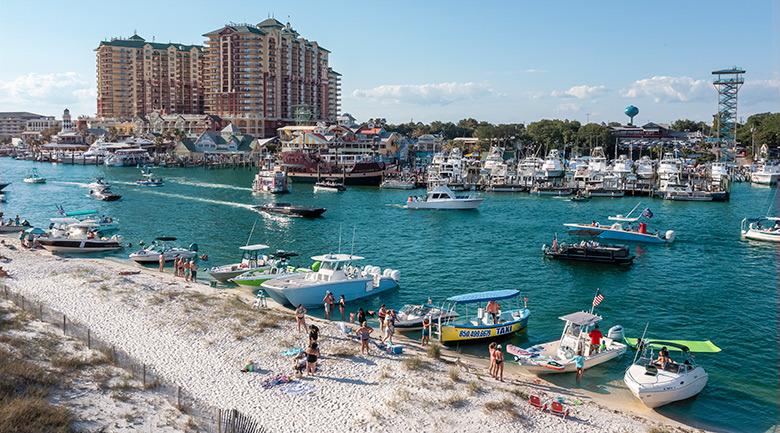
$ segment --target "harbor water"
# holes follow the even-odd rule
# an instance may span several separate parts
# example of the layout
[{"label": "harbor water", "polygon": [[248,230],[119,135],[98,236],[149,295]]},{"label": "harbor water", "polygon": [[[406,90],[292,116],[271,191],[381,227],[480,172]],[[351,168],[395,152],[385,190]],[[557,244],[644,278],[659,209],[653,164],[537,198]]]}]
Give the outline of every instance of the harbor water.
[{"label": "harbor water", "polygon": [[[696,359],[709,373],[709,384],[698,397],[658,409],[661,414],[694,426],[716,430],[764,432],[775,426],[778,416],[778,309],[777,248],[771,244],[739,240],[739,225],[743,217],[765,215],[776,196],[773,188],[734,184],[730,203],[670,202],[646,198],[596,199],[586,202],[521,194],[485,194],[486,200],[477,212],[411,211],[401,208],[411,192],[354,186],[344,193],[313,193],[311,185],[293,184],[293,193],[285,196],[253,196],[250,189],[253,170],[154,169],[166,182],[162,188],[144,188],[133,184],[140,174],[138,169],[44,164],[1,158],[0,181],[13,183],[5,189],[7,202],[0,205],[6,217],[18,214],[45,228],[60,204],[67,210],[94,209],[118,219],[126,242],[150,241],[157,236],[177,236],[183,244],[196,243],[209,258],[202,267],[235,262],[254,224],[253,242],[302,254],[296,264],[309,265],[308,256],[338,251],[341,236],[341,251],[366,257],[365,263],[401,270],[400,289],[349,307],[376,309],[382,302],[394,308],[431,298],[436,302],[453,295],[472,291],[517,288],[527,297],[531,315],[527,331],[507,342],[522,346],[558,339],[563,325],[558,316],[588,308],[598,287],[606,298],[596,311],[605,317],[602,330],[621,323],[629,336],[638,337],[649,322],[648,336],[668,339],[711,340],[724,350],[716,354],[698,354]],[[637,260],[628,268],[563,263],[543,259],[540,247],[557,233],[560,241],[569,241],[562,223],[598,220],[605,224],[608,215],[627,212],[640,201],[654,213],[649,230],[675,230],[678,239],[671,245],[631,245]],[[630,350],[624,358],[587,371],[581,384],[576,385],[572,374],[551,379],[561,386],[579,386],[598,393],[617,393],[633,399],[623,386],[622,375],[634,355]],[[328,208],[323,218],[313,220],[272,217],[255,212],[251,206],[276,200]],[[100,202],[90,198],[86,186],[98,176],[103,176],[123,198],[117,202]],[[20,181],[35,166],[48,183],[34,186]],[[484,344],[462,350],[484,352]],[[132,248],[112,255],[125,258]]]}]

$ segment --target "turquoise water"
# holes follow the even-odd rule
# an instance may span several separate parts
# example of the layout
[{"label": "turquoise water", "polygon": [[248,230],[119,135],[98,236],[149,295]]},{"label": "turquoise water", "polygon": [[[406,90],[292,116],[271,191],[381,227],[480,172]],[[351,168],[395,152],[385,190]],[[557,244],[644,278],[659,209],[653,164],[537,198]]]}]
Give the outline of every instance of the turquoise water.
[{"label": "turquoise water", "polygon": [[[326,207],[325,217],[317,220],[274,218],[255,213],[248,206],[274,200],[271,196],[252,197],[249,187],[254,173],[248,170],[157,169],[167,182],[163,188],[143,188],[133,185],[139,170],[40,164],[3,158],[0,162],[0,181],[13,182],[6,190],[8,202],[0,205],[6,215],[21,214],[42,227],[55,215],[55,203],[70,209],[92,208],[119,218],[126,241],[134,243],[161,235],[177,236],[184,244],[196,241],[212,265],[236,261],[237,247],[244,244],[254,223],[258,221],[251,241],[301,253],[303,257],[337,250],[341,226],[343,253],[351,250],[352,230],[356,226],[355,253],[367,257],[366,263],[401,269],[401,288],[362,305],[374,309],[383,302],[395,307],[477,290],[519,288],[528,298],[532,314],[527,332],[513,338],[512,343],[525,346],[558,338],[562,327],[558,316],[588,307],[597,287],[607,296],[597,311],[605,317],[604,328],[621,323],[629,336],[638,336],[650,321],[650,336],[681,339],[711,339],[724,350],[718,354],[700,354],[696,359],[710,374],[709,384],[697,398],[664,407],[658,412],[690,424],[718,430],[762,432],[776,424],[778,416],[778,305],[777,250],[773,245],[739,240],[739,225],[742,217],[764,215],[775,196],[775,189],[736,184],[730,203],[677,203],[641,198],[655,213],[649,228],[677,231],[677,242],[668,246],[633,246],[637,259],[630,269],[560,263],[542,259],[540,248],[556,232],[564,239],[563,222],[587,222],[630,210],[640,199],[601,199],[579,204],[556,198],[490,194],[478,212],[414,212],[400,208],[408,192],[355,187],[342,194],[313,194],[310,185],[295,184],[293,194],[279,198],[284,201]],[[628,355],[621,360],[587,371],[582,386],[595,392],[609,392],[613,386],[622,386],[622,374],[632,356]],[[107,204],[90,199],[84,185],[103,175],[124,199]],[[50,181],[44,185],[26,185],[20,181],[33,165]],[[572,377],[553,378],[559,385],[574,386]]]}]

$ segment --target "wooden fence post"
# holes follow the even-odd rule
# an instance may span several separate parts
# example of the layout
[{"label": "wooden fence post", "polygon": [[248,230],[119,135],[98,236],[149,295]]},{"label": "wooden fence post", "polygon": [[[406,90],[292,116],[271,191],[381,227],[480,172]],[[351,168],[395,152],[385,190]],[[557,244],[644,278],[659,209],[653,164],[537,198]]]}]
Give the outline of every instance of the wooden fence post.
[{"label": "wooden fence post", "polygon": [[145,389],[146,386],[146,367],[145,363],[143,364],[142,365],[142,382]]},{"label": "wooden fence post", "polygon": [[88,349],[91,349],[91,332],[89,328],[87,328],[87,341]]},{"label": "wooden fence post", "polygon": [[66,334],[66,315],[63,314],[62,324],[63,334]]},{"label": "wooden fence post", "polygon": [[232,409],[231,416],[231,433],[235,433],[236,431],[236,427],[238,415],[238,411],[236,409]]},{"label": "wooden fence post", "polygon": [[182,409],[181,400],[181,386],[178,386],[177,389],[177,409],[180,410]]}]

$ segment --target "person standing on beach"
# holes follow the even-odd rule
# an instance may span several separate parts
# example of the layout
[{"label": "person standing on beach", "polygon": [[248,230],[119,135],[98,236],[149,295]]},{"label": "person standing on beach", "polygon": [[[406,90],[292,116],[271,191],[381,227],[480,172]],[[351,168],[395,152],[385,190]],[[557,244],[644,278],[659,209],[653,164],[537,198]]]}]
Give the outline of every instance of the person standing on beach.
[{"label": "person standing on beach", "polygon": [[190,275],[190,279],[191,283],[196,281],[197,271],[197,264],[194,259],[195,258],[191,259],[189,263]]},{"label": "person standing on beach", "polygon": [[385,325],[385,335],[382,341],[384,345],[385,341],[389,341],[390,345],[394,345],[393,344],[392,338],[394,334],[394,329],[395,319],[396,319],[394,310],[391,309],[387,314],[384,321]]},{"label": "person standing on beach", "polygon": [[333,296],[331,292],[327,290],[325,297],[323,298],[324,310],[324,317],[327,321],[331,319],[331,309],[334,302],[333,301]]},{"label": "person standing on beach", "polygon": [[340,297],[338,304],[342,322],[346,320],[345,317],[345,298],[343,294]]},{"label": "person standing on beach", "polygon": [[313,324],[309,326],[309,344],[316,343],[318,343],[319,332],[319,328],[315,325]]},{"label": "person standing on beach", "polygon": [[305,316],[307,312],[306,308],[301,304],[299,304],[295,311],[295,315],[297,324],[298,332],[300,333],[303,327],[304,331],[307,328],[305,320]]},{"label": "person standing on beach", "polygon": [[495,378],[503,383],[503,373],[504,367],[503,363],[504,361],[504,357],[501,344],[496,346],[494,351],[495,367]]},{"label": "person standing on beach", "polygon": [[163,272],[165,263],[164,254],[162,253],[160,253],[159,258],[159,272]]},{"label": "person standing on beach", "polygon": [[190,267],[188,262],[183,258],[181,262],[181,266],[183,270],[185,281],[189,282],[191,273]]},{"label": "person standing on beach", "polygon": [[379,320],[380,328],[380,333],[384,334],[385,328],[385,320],[387,313],[387,311],[385,305],[386,304],[382,304],[379,309],[377,315]]},{"label": "person standing on beach", "polygon": [[489,367],[489,372],[490,376],[495,378],[495,349],[497,345],[495,342],[491,342],[488,347],[489,353],[490,362]]},{"label": "person standing on beach", "polygon": [[178,255],[174,257],[173,268],[174,276],[177,277],[181,275],[179,275],[180,271],[180,258]]},{"label": "person standing on beach", "polygon": [[365,353],[366,355],[370,355],[369,348],[370,334],[375,330],[367,325],[365,320],[360,322],[360,328],[356,332],[360,340],[361,344],[361,354]]},{"label": "person standing on beach", "polygon": [[422,330],[421,345],[426,346],[429,344],[429,340],[431,333],[431,321],[429,316],[427,316],[423,319],[422,326]]},{"label": "person standing on beach", "polygon": [[584,369],[584,362],[585,360],[582,354],[582,350],[579,350],[574,358],[575,365],[576,369],[576,379],[577,383],[579,383],[583,375]]}]

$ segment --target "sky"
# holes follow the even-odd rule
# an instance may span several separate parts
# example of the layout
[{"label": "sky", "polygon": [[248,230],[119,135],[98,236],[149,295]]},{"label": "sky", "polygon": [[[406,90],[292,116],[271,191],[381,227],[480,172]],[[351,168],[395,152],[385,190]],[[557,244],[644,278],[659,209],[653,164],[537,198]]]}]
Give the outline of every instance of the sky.
[{"label": "sky", "polygon": [[737,65],[747,70],[739,99],[739,118],[766,111],[780,111],[780,0],[726,1],[562,1],[558,2],[506,1],[277,1],[101,1],[83,0],[76,2],[3,0],[0,29],[0,111],[29,111],[59,117],[66,106],[75,114],[94,115],[96,108],[95,49],[101,40],[136,33],[151,41],[203,44],[203,34],[229,23],[258,23],[271,15],[283,22],[289,21],[301,35],[331,50],[330,65],[342,75],[342,109],[360,120],[381,117],[391,122],[454,120],[471,117],[496,123],[529,122],[547,117],[582,121],[627,121],[623,109],[631,103],[641,110],[635,122],[670,122],[681,117],[710,122],[717,109],[717,96],[710,71]]}]

